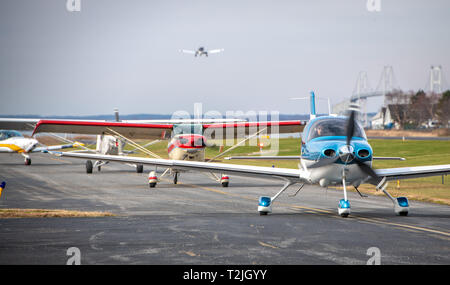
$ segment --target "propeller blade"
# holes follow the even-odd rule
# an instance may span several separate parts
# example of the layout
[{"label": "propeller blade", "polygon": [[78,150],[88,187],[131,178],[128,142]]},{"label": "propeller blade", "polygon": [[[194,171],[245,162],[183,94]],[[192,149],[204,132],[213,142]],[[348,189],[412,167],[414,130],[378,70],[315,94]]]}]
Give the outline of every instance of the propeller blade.
[{"label": "propeller blade", "polygon": [[309,168],[315,168],[325,166],[331,164],[335,162],[339,159],[339,156],[335,156],[337,157],[329,158],[323,158],[319,160],[319,161],[308,167]]},{"label": "propeller blade", "polygon": [[373,178],[378,182],[382,179],[382,178],[378,176],[372,168],[363,162],[357,159],[356,158],[356,162],[360,169],[365,173]]},{"label": "propeller blade", "polygon": [[347,145],[350,145],[350,142],[354,134],[355,126],[355,111],[351,111],[351,113],[348,121],[347,128],[346,139],[347,137]]}]

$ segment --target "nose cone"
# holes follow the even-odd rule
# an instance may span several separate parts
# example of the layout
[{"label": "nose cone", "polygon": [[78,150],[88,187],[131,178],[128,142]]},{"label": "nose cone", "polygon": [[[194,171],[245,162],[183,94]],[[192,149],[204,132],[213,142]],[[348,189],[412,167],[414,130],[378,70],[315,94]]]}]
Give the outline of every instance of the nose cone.
[{"label": "nose cone", "polygon": [[347,163],[351,162],[354,158],[354,150],[353,146],[349,145],[344,145],[340,147],[338,151],[341,161],[347,164]]},{"label": "nose cone", "polygon": [[368,161],[372,160],[372,150],[370,146],[366,142],[362,141],[352,141],[349,146],[344,142],[340,141],[336,141],[330,145],[330,143],[321,146],[321,158],[335,158],[339,157],[338,162],[346,164],[351,163],[355,158],[361,161]]}]

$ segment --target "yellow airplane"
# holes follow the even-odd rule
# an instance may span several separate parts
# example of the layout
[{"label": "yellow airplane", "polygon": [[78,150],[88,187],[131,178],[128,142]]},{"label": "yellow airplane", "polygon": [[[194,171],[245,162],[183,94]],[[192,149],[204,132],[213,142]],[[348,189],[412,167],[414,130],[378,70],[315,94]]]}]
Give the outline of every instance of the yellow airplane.
[{"label": "yellow airplane", "polygon": [[36,139],[30,138],[25,138],[20,132],[13,130],[0,130],[0,153],[17,153],[21,154],[24,158],[25,165],[31,165],[31,159],[29,154],[33,152],[41,152],[45,150],[55,150],[83,146],[83,144],[78,142],[71,144],[50,146],[38,147],[39,143]]}]

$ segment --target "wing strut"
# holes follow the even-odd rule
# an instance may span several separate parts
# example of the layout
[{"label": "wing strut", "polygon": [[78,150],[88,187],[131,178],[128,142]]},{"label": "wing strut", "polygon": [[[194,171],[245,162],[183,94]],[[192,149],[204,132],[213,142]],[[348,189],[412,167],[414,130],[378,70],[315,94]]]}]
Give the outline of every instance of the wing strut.
[{"label": "wing strut", "polygon": [[208,160],[207,162],[210,162],[217,158],[222,156],[228,152],[239,146],[249,140],[256,136],[267,129],[267,127],[266,127],[261,130],[248,137],[241,141],[236,144],[230,148],[223,152]]},{"label": "wing strut", "polygon": [[162,159],[161,157],[154,153],[141,146],[132,140],[124,136],[110,128],[107,128],[107,130],[111,132],[115,135],[125,140],[131,145],[132,145],[143,152],[158,159]]}]

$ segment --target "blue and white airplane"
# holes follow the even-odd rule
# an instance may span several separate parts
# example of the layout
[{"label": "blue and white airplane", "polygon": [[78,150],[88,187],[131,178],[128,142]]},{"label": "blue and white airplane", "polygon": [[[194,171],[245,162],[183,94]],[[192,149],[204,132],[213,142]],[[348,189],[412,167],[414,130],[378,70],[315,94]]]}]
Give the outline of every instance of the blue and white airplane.
[{"label": "blue and white airplane", "polygon": [[[343,197],[338,204],[338,214],[345,218],[350,214],[351,209],[347,194],[347,186],[354,186],[356,190],[358,186],[364,183],[372,184],[385,193],[393,203],[395,213],[399,215],[407,215],[409,211],[409,203],[406,197],[393,198],[386,190],[387,181],[441,175],[450,173],[450,164],[442,165],[382,169],[372,170],[372,161],[377,158],[373,156],[373,150],[368,142],[363,128],[355,119],[355,111],[351,112],[349,117],[341,116],[329,116],[315,117],[314,93],[311,93],[311,119],[306,125],[302,134],[302,146],[301,155],[292,157],[269,157],[283,159],[299,159],[299,169],[291,169],[195,161],[159,159],[80,153],[50,152],[58,156],[128,163],[152,165],[156,167],[170,168],[176,171],[195,171],[215,173],[219,174],[224,173],[247,177],[250,176],[263,177],[285,181],[283,186],[273,197],[265,196],[259,197],[258,211],[262,216],[272,212],[272,206],[276,199],[290,186],[296,184],[302,184],[299,190],[306,184],[315,184],[325,187],[330,185],[343,186]],[[382,159],[402,159],[400,158],[378,158]]]}]

